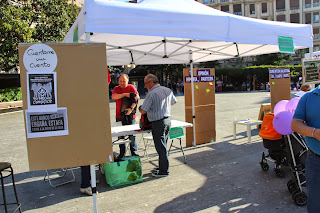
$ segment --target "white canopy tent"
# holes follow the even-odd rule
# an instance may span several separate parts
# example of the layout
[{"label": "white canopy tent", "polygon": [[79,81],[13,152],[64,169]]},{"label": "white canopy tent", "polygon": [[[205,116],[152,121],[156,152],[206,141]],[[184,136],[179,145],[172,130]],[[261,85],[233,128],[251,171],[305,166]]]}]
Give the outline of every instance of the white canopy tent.
[{"label": "white canopy tent", "polygon": [[192,71],[194,62],[200,62],[279,52],[278,41],[278,36],[292,37],[295,49],[308,48],[313,46],[312,29],[311,25],[284,23],[250,18],[226,13],[204,5],[193,0],[144,0],[137,4],[103,0],[86,0],[85,4],[75,22],[63,41],[69,43],[74,41],[75,33],[78,42],[106,42],[107,64],[109,66],[133,64],[137,65],[156,64],[173,64],[190,63]]},{"label": "white canopy tent", "polygon": [[312,25],[295,24],[256,19],[226,13],[204,5],[193,0],[145,0],[140,3],[135,4],[103,0],[87,0],[77,19],[65,38],[64,42],[73,42],[74,30],[78,27],[78,42],[86,42],[86,32],[91,33],[90,42],[105,42],[107,49],[107,66],[135,64],[167,64],[190,63],[189,53],[192,52],[194,62],[199,62],[279,52],[278,43],[278,36],[292,37],[295,49],[313,47]]},{"label": "white canopy tent", "polygon": [[[278,41],[278,36],[292,37],[295,49],[311,48],[313,44],[312,31],[312,25],[284,23],[250,18],[226,13],[204,5],[193,0],[144,0],[137,4],[134,4],[104,0],[86,0],[85,4],[75,22],[66,36],[63,42],[72,43],[76,37],[77,42],[101,42],[106,43],[107,61],[108,66],[135,64],[136,65],[159,64],[173,64],[190,63],[190,69],[193,70],[193,63],[216,60],[279,52]],[[94,169],[91,165],[92,179],[95,179]],[[194,96],[193,81],[191,81],[192,96]],[[194,128],[194,144],[196,144],[195,126]],[[195,112],[193,107],[193,119],[195,124]],[[191,101],[194,107],[194,97]]]}]

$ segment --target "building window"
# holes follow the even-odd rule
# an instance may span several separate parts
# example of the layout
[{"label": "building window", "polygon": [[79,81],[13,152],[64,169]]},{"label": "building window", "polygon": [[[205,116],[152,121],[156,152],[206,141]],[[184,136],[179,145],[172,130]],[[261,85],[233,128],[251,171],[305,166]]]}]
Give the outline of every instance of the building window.
[{"label": "building window", "polygon": [[299,23],[299,13],[294,13],[296,14],[290,14],[290,23]]},{"label": "building window", "polygon": [[220,2],[229,2],[229,0],[220,0]]},{"label": "building window", "polygon": [[267,3],[262,3],[261,5],[262,9],[262,13],[267,13]]},{"label": "building window", "polygon": [[305,16],[305,24],[311,24],[311,13],[306,13]]},{"label": "building window", "polygon": [[208,0],[203,0],[203,4],[208,4]]},{"label": "building window", "polygon": [[313,15],[313,23],[319,23],[319,12],[314,12]]},{"label": "building window", "polygon": [[236,4],[234,5],[233,6],[233,11],[235,15],[242,15],[241,6],[241,4]]},{"label": "building window", "polygon": [[315,7],[319,6],[319,0],[313,0],[313,6]]},{"label": "building window", "polygon": [[276,11],[285,11],[285,0],[276,0]]},{"label": "building window", "polygon": [[215,0],[210,0],[210,3],[215,3]]},{"label": "building window", "polygon": [[305,0],[305,8],[310,8],[311,6],[311,0]]},{"label": "building window", "polygon": [[277,21],[282,22],[286,22],[285,15],[277,15],[276,18]]},{"label": "building window", "polygon": [[290,10],[299,9],[299,0],[290,0]]},{"label": "building window", "polygon": [[255,14],[255,4],[250,4],[250,14]]},{"label": "building window", "polygon": [[226,6],[221,6],[221,11],[229,13],[229,5],[224,5]]},{"label": "building window", "polygon": [[320,39],[319,32],[319,28],[313,28],[313,31],[314,39]]}]

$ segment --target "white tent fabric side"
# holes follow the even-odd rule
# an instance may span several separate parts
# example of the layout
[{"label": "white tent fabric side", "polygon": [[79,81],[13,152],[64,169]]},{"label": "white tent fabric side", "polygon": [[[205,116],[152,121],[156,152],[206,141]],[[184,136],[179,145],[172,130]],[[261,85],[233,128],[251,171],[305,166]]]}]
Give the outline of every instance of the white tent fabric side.
[{"label": "white tent fabric side", "polygon": [[296,49],[312,47],[312,25],[295,24],[269,21],[250,18],[226,13],[206,6],[193,0],[146,0],[138,4],[133,4],[120,2],[100,0],[87,0],[76,21],[65,38],[64,42],[72,42],[75,29],[78,28],[79,42],[85,42],[85,32],[91,32],[90,42],[105,42],[107,46],[107,65],[142,64],[166,64],[189,63],[190,59],[188,55],[192,50],[194,62],[199,62],[279,52],[278,41],[279,36],[292,37]]}]

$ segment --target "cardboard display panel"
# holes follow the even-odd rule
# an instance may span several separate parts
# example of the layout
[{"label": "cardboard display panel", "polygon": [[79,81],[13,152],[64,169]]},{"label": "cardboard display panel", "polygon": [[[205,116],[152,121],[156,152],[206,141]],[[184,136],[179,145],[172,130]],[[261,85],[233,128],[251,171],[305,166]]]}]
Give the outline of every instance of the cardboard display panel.
[{"label": "cardboard display panel", "polygon": [[290,100],[291,98],[291,94],[290,73],[290,69],[288,68],[269,68],[269,76],[270,88],[271,108],[272,113],[274,108],[274,107],[279,101],[284,100]]},{"label": "cardboard display panel", "polygon": [[[216,142],[216,131],[215,110],[215,105],[209,105],[205,106],[201,106],[195,107],[196,123],[194,124],[196,129],[196,135],[197,145],[211,142],[212,140]],[[193,128],[187,128],[186,131],[186,145],[187,147],[192,146],[192,141],[194,140],[193,135]],[[192,114],[192,108],[187,108],[185,113],[186,115],[186,122],[191,123],[193,123]]]},{"label": "cardboard display panel", "polygon": [[[196,130],[196,139],[197,145],[211,142],[212,140],[216,141],[216,137],[215,110],[215,74],[214,69],[208,68],[199,68],[193,70],[194,80],[194,93],[195,115],[196,117],[194,126]],[[193,123],[192,110],[192,95],[189,69],[184,69],[185,102],[185,118],[186,122]],[[193,138],[193,128],[187,128],[186,133],[186,146],[192,146]]]},{"label": "cardboard display panel", "polygon": [[[66,108],[68,134],[48,137],[38,137],[32,138],[28,137],[28,123],[26,123],[28,157],[30,170],[37,170],[61,168],[96,164],[109,162],[113,160],[109,102],[108,89],[106,55],[105,43],[74,44],[48,43],[44,45],[50,46],[55,52],[57,57],[56,68],[50,72],[56,72],[57,98],[57,108]],[[19,56],[21,72],[21,83],[24,111],[29,111],[28,106],[27,77],[31,67],[27,68],[29,61],[24,61],[26,51],[32,44],[19,44]],[[36,71],[41,72],[42,68]]]}]

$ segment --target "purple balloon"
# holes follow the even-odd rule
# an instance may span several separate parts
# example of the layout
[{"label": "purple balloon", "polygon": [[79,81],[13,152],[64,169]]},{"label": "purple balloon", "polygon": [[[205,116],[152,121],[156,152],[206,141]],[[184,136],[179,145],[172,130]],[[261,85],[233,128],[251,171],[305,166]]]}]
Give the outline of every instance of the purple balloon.
[{"label": "purple balloon", "polygon": [[296,108],[299,102],[300,98],[301,97],[297,97],[292,99],[287,103],[286,107],[286,111],[288,111],[293,114],[294,114]]},{"label": "purple balloon", "polygon": [[286,110],[286,106],[289,101],[287,100],[283,100],[279,101],[275,106],[274,109],[274,115],[276,115],[281,112]]},{"label": "purple balloon", "polygon": [[288,135],[294,132],[292,131],[291,127],[291,123],[294,115],[287,111],[283,111],[281,112],[280,112],[274,117],[273,124],[274,129],[280,134],[283,135]]}]

